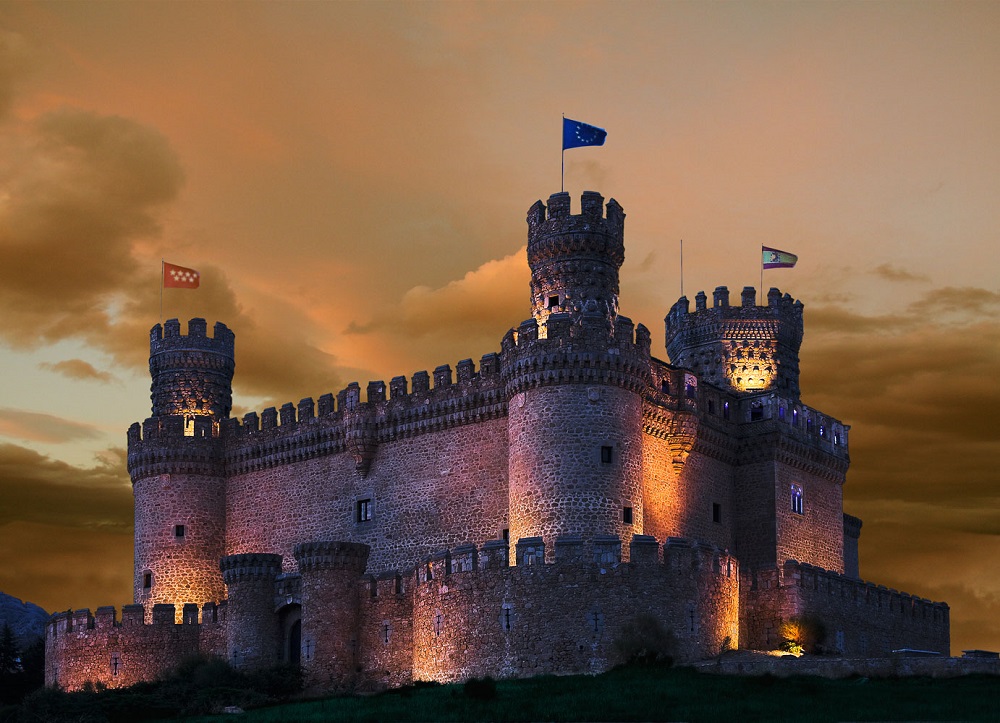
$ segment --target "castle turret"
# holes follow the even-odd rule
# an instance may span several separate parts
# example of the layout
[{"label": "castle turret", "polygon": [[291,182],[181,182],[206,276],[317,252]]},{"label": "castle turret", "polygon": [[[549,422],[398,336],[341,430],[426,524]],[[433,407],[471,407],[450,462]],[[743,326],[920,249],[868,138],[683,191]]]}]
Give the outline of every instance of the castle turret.
[{"label": "castle turret", "polygon": [[713,292],[713,305],[708,308],[706,295],[701,291],[696,297],[696,309],[691,313],[688,299],[683,297],[673,306],[665,319],[667,353],[673,364],[695,371],[702,380],[738,393],[774,390],[791,399],[799,399],[799,350],[803,336],[802,304],[775,288],[769,289],[766,306],[756,306],[756,290],[752,287],[743,288],[740,306],[730,306],[728,287],[720,286]]},{"label": "castle turret", "polygon": [[219,566],[228,590],[227,615],[229,624],[227,630],[227,654],[229,662],[235,667],[247,670],[264,669],[278,664],[281,640],[278,619],[274,614],[275,581],[282,569],[282,556],[275,554],[251,553],[226,556],[221,559]]},{"label": "castle turret", "polygon": [[228,417],[231,406],[231,384],[234,368],[234,335],[224,324],[216,323],[213,336],[208,338],[205,319],[191,319],[186,336],[181,334],[180,323],[175,318],[150,329],[150,359],[152,416],[141,425],[133,424],[128,433],[128,467],[132,479],[135,502],[135,550],[134,599],[150,610],[153,604],[200,602],[224,599],[225,592],[218,565],[225,549],[225,481],[223,475],[220,421]]},{"label": "castle turret", "polygon": [[297,544],[293,552],[301,575],[301,601],[303,613],[301,633],[301,660],[306,686],[324,690],[348,690],[355,682],[359,658],[358,633],[360,618],[359,581],[366,569],[370,546],[358,543],[330,541]]},{"label": "castle turret", "polygon": [[584,312],[601,315],[611,324],[618,314],[619,270],[624,260],[623,232],[625,215],[620,205],[613,199],[608,202],[606,218],[600,193],[585,191],[582,197],[580,215],[570,215],[570,195],[564,192],[551,195],[547,207],[539,200],[528,211],[528,260],[531,271],[531,294],[532,314],[543,334],[550,314],[569,313],[574,316]]},{"label": "castle turret", "polygon": [[503,339],[502,366],[508,400],[509,460],[509,531],[511,540],[540,536],[550,558],[557,535],[578,535],[588,542],[601,535],[613,535],[628,543],[634,531],[642,531],[642,394],[649,382],[649,332],[640,324],[637,328],[627,317],[618,316],[618,271],[624,259],[623,240],[624,211],[613,199],[607,203],[605,216],[601,194],[584,192],[581,215],[571,215],[568,193],[551,195],[547,207],[539,201],[528,211],[528,258],[532,270],[531,291],[532,317]]}]

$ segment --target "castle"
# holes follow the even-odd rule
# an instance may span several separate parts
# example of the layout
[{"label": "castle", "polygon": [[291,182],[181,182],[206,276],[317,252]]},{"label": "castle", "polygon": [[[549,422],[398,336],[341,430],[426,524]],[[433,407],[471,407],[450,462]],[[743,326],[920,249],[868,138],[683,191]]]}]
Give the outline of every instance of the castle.
[{"label": "castle", "polygon": [[403,685],[412,681],[603,671],[614,662],[613,643],[625,624],[651,616],[674,637],[681,662],[711,657],[727,647],[775,649],[782,621],[809,614],[824,623],[827,650],[872,657],[901,647],[949,652],[949,607],[860,580],[858,566],[859,520],[843,513],[842,490],[848,466],[848,425],[800,402],[798,354],[803,332],[803,305],[772,287],[758,305],[755,288],[744,288],[736,305],[725,287],[677,301],[664,319],[668,363],[652,356],[650,330],[618,313],[619,270],[624,260],[624,209],[595,192],[584,192],[577,215],[566,192],[535,203],[527,213],[532,317],[504,335],[499,352],[389,381],[369,382],[364,398],[356,382],[337,393],[231,418],[231,381],[235,370],[234,333],[219,322],[210,337],[204,319],[154,325],[150,339],[152,417],[128,430],[128,465],[135,496],[134,604],[56,614],[46,634],[46,683],[74,690],[90,680],[113,688],[156,677],[192,653],[217,655],[244,669],[299,663],[311,688],[335,690]]}]

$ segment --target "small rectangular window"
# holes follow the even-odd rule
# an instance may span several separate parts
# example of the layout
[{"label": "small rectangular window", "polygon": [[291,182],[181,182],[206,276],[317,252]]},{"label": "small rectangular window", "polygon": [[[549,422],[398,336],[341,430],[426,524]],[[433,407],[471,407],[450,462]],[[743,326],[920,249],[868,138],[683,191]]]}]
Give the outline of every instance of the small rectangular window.
[{"label": "small rectangular window", "polygon": [[712,518],[714,523],[722,523],[721,504],[717,503],[712,503]]},{"label": "small rectangular window", "polygon": [[559,305],[559,295],[548,296],[547,308],[551,309]]},{"label": "small rectangular window", "polygon": [[175,525],[175,529],[174,533],[176,538],[185,538],[185,525]]},{"label": "small rectangular window", "polygon": [[143,588],[147,590],[151,588],[152,584],[152,576],[150,572],[146,572],[143,576]]},{"label": "small rectangular window", "polygon": [[729,420],[730,418],[730,405],[728,401],[723,403],[723,415],[724,419]]},{"label": "small rectangular window", "polygon": [[358,500],[356,504],[356,522],[366,522],[371,520],[372,516],[372,502],[369,498],[362,500]]},{"label": "small rectangular window", "polygon": [[764,417],[764,412],[762,404],[758,403],[754,403],[751,407],[751,421],[761,421]]},{"label": "small rectangular window", "polygon": [[629,525],[633,524],[633,507],[623,507],[623,523]]},{"label": "small rectangular window", "polygon": [[714,400],[709,399],[707,403],[708,411],[711,415],[715,413],[715,407]]},{"label": "small rectangular window", "polygon": [[661,392],[665,394],[670,394],[670,384],[668,379],[663,379],[661,382]]},{"label": "small rectangular window", "polygon": [[613,450],[612,446],[601,446],[601,462],[605,464],[609,464],[612,462],[613,454]]},{"label": "small rectangular window", "polygon": [[791,508],[792,512],[800,515],[804,514],[804,508],[803,491],[801,486],[796,484],[791,484]]}]

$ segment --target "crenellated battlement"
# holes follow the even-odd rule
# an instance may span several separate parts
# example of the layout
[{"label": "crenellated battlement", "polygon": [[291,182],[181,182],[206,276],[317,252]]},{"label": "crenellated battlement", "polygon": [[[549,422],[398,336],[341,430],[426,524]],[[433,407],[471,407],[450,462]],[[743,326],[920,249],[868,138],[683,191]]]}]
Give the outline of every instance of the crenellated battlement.
[{"label": "crenellated battlement", "polygon": [[[568,566],[583,566],[603,575],[624,565],[626,569],[654,567],[683,575],[700,574],[725,577],[738,577],[738,561],[729,552],[703,540],[674,537],[667,538],[662,545],[653,536],[634,534],[627,548],[617,536],[598,535],[588,544],[579,535],[559,535],[554,542],[555,554],[553,562],[545,562],[545,543],[541,537],[521,538],[514,546],[513,560],[508,546],[503,540],[490,540],[478,547],[470,544],[442,550],[426,556],[414,571],[418,585],[440,581],[451,575],[517,568],[518,574],[533,574],[542,568],[555,571],[563,570]],[[623,549],[629,551],[629,562],[623,562]]]},{"label": "crenellated battlement", "polygon": [[189,321],[187,335],[181,334],[180,323],[177,319],[167,320],[164,325],[157,324],[150,330],[150,349],[149,368],[152,381],[151,388],[152,416],[183,415],[189,422],[199,416],[208,416],[216,420],[227,417],[232,405],[231,383],[235,368],[234,346],[235,336],[224,323],[215,323],[212,337],[207,336],[207,326],[204,319],[194,318]]},{"label": "crenellated battlement", "polygon": [[508,398],[526,389],[557,384],[604,384],[621,387],[640,394],[644,393],[651,383],[650,360],[650,333],[644,325],[635,326],[629,317],[617,316],[613,325],[600,314],[584,314],[574,317],[569,314],[551,314],[543,329],[534,318],[525,321],[516,329],[509,330],[501,342],[502,369]]},{"label": "crenellated battlement", "polygon": [[696,296],[695,311],[691,311],[687,297],[680,297],[665,318],[665,335],[667,351],[672,363],[696,372],[705,381],[741,394],[774,390],[799,398],[798,354],[803,334],[802,303],[772,287],[767,293],[767,305],[757,306],[755,287],[744,287],[740,306],[730,305],[728,287],[720,286],[713,292],[713,306],[708,306],[706,293],[700,291]]},{"label": "crenellated battlement", "polygon": [[605,215],[604,200],[599,193],[588,191],[582,194],[580,215],[570,214],[570,194],[563,192],[551,195],[547,206],[538,200],[528,211],[528,260],[531,271],[531,298],[532,316],[544,329],[551,314],[575,314],[583,313],[599,314],[609,321],[617,317],[619,286],[618,272],[624,260],[624,211],[614,199],[608,201]]},{"label": "crenellated battlement", "polygon": [[207,602],[200,605],[193,603],[183,603],[181,622],[176,622],[176,606],[172,604],[156,604],[150,607],[150,622],[146,622],[146,607],[140,604],[123,605],[120,612],[115,606],[101,606],[93,614],[89,608],[54,613],[47,622],[46,636],[63,635],[88,631],[104,631],[117,628],[194,625],[217,625],[226,623],[227,601]]}]

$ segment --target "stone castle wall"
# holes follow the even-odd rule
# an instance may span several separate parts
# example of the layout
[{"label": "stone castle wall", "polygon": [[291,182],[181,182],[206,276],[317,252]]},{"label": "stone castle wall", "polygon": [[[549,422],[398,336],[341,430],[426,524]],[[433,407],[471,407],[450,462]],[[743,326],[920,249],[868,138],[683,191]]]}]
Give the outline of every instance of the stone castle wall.
[{"label": "stone castle wall", "polygon": [[746,575],[743,580],[741,637],[751,649],[775,650],[781,642],[780,624],[796,616],[809,616],[821,622],[825,630],[824,649],[847,656],[881,657],[903,648],[934,651],[947,656],[950,650],[949,607],[944,603],[931,601],[803,563],[788,560],[782,566]]},{"label": "stone castle wall", "polygon": [[127,605],[122,608],[120,621],[115,607],[100,607],[94,615],[87,609],[53,615],[47,626],[45,642],[45,685],[78,691],[87,681],[111,688],[122,688],[169,673],[184,659],[197,653],[225,657],[227,625],[226,604],[207,603],[200,610],[196,604],[184,605],[180,623],[175,623],[175,606],[163,604],[150,606],[150,624],[141,605]]}]

